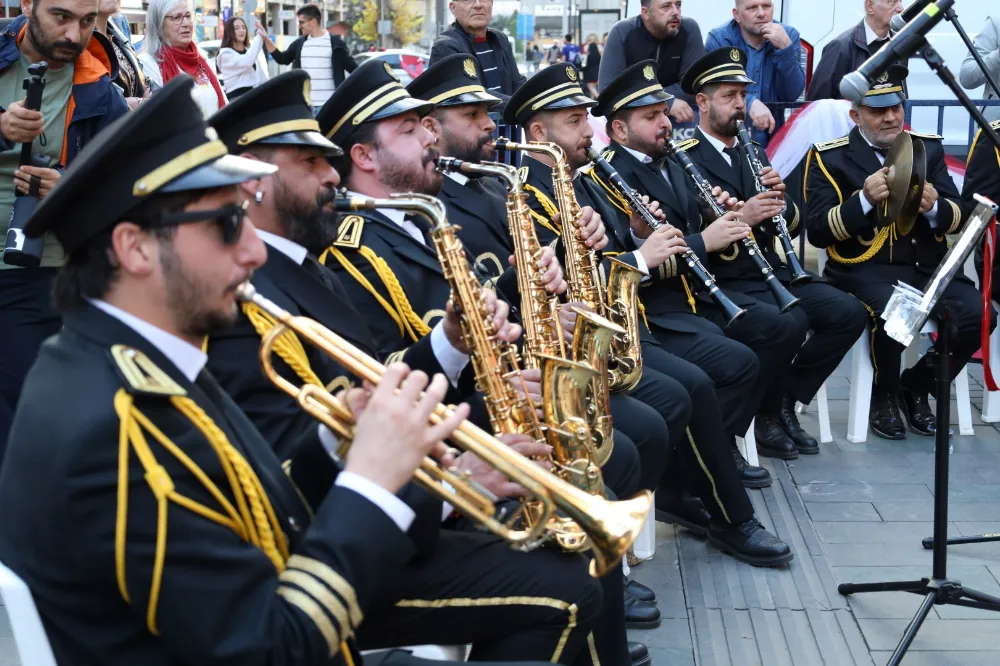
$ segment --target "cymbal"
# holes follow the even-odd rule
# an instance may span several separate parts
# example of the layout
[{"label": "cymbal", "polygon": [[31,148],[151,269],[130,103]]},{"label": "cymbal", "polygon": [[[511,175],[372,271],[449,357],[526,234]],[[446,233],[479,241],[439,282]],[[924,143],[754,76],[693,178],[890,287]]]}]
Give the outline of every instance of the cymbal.
[{"label": "cymbal", "polygon": [[926,157],[925,148],[921,139],[915,139],[903,130],[892,143],[886,156],[885,165],[891,169],[887,178],[890,191],[889,198],[877,207],[877,216],[880,224],[885,225],[895,222],[898,235],[907,235],[912,229],[918,215],[924,184],[926,180]]}]

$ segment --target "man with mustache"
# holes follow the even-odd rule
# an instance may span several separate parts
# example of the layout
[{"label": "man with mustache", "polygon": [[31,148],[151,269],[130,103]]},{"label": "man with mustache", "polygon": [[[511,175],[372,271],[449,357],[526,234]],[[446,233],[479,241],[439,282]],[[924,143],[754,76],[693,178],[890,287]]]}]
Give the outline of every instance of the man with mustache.
[{"label": "man with mustache", "polygon": [[[494,536],[470,531],[440,530],[443,515],[450,516],[452,508],[410,483],[397,494],[416,514],[407,532],[421,556],[419,562],[388,573],[397,584],[367,611],[368,621],[356,636],[362,650],[425,643],[474,643],[473,660],[551,659],[562,636],[568,637],[560,662],[571,664],[586,644],[587,625],[567,631],[570,605],[582,610],[582,616],[597,614],[599,586],[587,573],[585,559],[543,549],[527,554],[514,552],[508,543]],[[232,153],[280,167],[278,172],[244,187],[259,235],[268,247],[268,260],[255,272],[252,282],[259,292],[296,315],[312,318],[374,358],[365,318],[352,305],[338,276],[319,264],[316,257],[336,236],[338,222],[327,198],[340,179],[325,157],[341,154],[338,148],[321,135],[304,90],[309,77],[303,70],[294,70],[266,82],[225,107],[208,120]],[[297,405],[295,399],[275,387],[253,360],[271,322],[254,306],[244,305],[236,326],[212,335],[207,346],[208,368],[261,431],[292,472],[317,438],[317,423]],[[274,369],[293,384],[344,385],[345,371],[327,355],[303,340],[302,353],[279,345]],[[524,490],[471,454],[465,452],[454,461],[455,467],[498,496],[523,494]],[[444,372],[427,336],[404,353],[403,362],[432,376]],[[296,475],[302,495],[316,509],[327,494],[329,481],[303,469]],[[502,439],[524,456],[549,456],[549,446],[512,434]],[[509,605],[482,603],[468,608],[443,599],[497,599],[517,596],[530,597],[513,614]],[[434,598],[440,607],[426,608],[397,601]],[[504,322],[497,323],[501,337],[517,337],[517,328]],[[326,446],[334,451],[339,443],[321,432]],[[541,597],[557,601],[547,605],[537,602]]]},{"label": "man with mustache", "polygon": [[[681,85],[696,96],[701,121],[692,139],[681,146],[711,184],[725,187],[745,203],[740,212],[776,276],[801,303],[782,315],[761,274],[742,241],[734,241],[722,249],[709,254],[709,269],[717,276],[719,286],[749,313],[726,330],[726,334],[754,349],[760,360],[762,382],[757,386],[761,397],[755,424],[758,452],[785,460],[819,452],[818,442],[800,426],[794,409],[796,402],[808,403],[860,335],[865,323],[865,311],[859,302],[813,275],[812,281],[794,287],[789,285],[791,277],[774,247],[777,234],[770,221],[776,214],[784,214],[790,235],[799,231],[799,208],[784,192],[784,185],[778,173],[770,167],[760,145],[755,152],[763,165],[758,177],[767,190],[759,195],[747,153],[737,140],[737,121],[745,121],[747,93],[746,54],[735,48],[725,47],[708,53],[688,71]],[[702,206],[703,225],[714,222],[714,213]],[[698,197],[692,180],[688,178],[690,196]],[[720,324],[715,310],[708,314]]]},{"label": "man with mustache", "polygon": [[[387,349],[400,350],[405,343],[401,333],[413,342],[427,333],[428,323],[442,317],[451,292],[424,221],[386,207],[346,216],[341,223],[335,239],[320,259],[339,276],[357,310],[366,316],[374,338]],[[359,67],[331,97],[317,116],[322,133],[342,147],[344,155],[333,160],[350,195],[382,199],[412,193],[435,195],[440,190],[442,176],[436,170],[435,159],[439,156],[434,136],[420,121],[435,108],[433,103],[411,97],[386,65],[370,60]],[[601,663],[628,664],[632,661],[625,631],[623,578],[620,569],[603,576],[604,606],[594,626],[594,644]],[[605,483],[618,497],[630,497],[638,486],[639,466],[636,445],[616,432],[611,459],[603,469]],[[659,621],[659,612],[654,608],[647,616]],[[649,657],[645,648],[639,656]]]},{"label": "man with mustache", "polygon": [[[45,197],[58,180],[60,172],[99,131],[127,112],[127,105],[108,73],[117,71],[117,59],[109,43],[91,39],[98,11],[97,0],[24,0],[22,13],[0,32],[0,229],[5,237],[16,194]],[[44,340],[59,330],[60,320],[50,303],[51,282],[64,255],[54,237],[46,236],[40,257],[20,255],[20,260],[10,255],[7,263],[0,262],[0,337],[7,343],[0,359],[0,456],[1,460],[23,380]],[[25,109],[23,84],[29,65],[46,60],[48,65],[40,111]],[[33,153],[49,158],[51,168],[33,165],[20,166],[21,144],[33,142]]]},{"label": "man with mustache", "polygon": [[602,90],[626,68],[636,63],[650,59],[654,60],[657,80],[674,97],[670,105],[670,115],[678,122],[692,122],[694,118],[694,98],[681,89],[680,81],[683,74],[705,51],[701,30],[695,20],[681,16],[682,0],[640,0],[641,10],[639,16],[624,19],[616,23],[608,34],[600,64],[598,90]]},{"label": "man with mustache", "polygon": [[[960,230],[972,208],[964,207],[945,164],[941,136],[910,133],[915,139],[923,141],[926,154],[927,174],[916,223],[906,236],[900,235],[895,222],[881,224],[875,209],[889,197],[888,168],[883,167],[887,150],[903,130],[906,68],[893,64],[850,112],[856,126],[846,137],[815,145],[807,161],[806,194],[809,202],[807,224],[810,242],[819,247],[826,247],[829,255],[824,274],[831,283],[855,295],[869,309],[872,358],[875,373],[870,420],[871,430],[881,438],[898,440],[906,437],[906,427],[919,435],[935,435],[935,419],[927,398],[934,388],[933,354],[940,353],[936,346],[913,367],[900,374],[901,345],[884,333],[881,315],[898,280],[922,290],[949,249],[944,235]],[[940,299],[949,303],[956,333],[952,338],[950,370],[954,378],[980,346],[981,312],[980,294],[967,278],[957,275]],[[991,311],[991,328],[995,326],[995,313]]]},{"label": "man with mustache", "polygon": [[[711,379],[694,364],[664,351],[644,323],[640,327],[644,368],[641,380],[629,394],[615,397],[637,400],[663,416],[672,437],[666,442],[674,469],[665,476],[662,469],[644,474],[651,486],[663,489],[657,496],[658,513],[664,522],[677,523],[706,536],[711,544],[741,560],[757,566],[779,566],[793,558],[789,546],[772,535],[758,522],[733,459],[721,417],[711,409],[716,402]],[[504,113],[504,122],[521,125],[528,140],[555,143],[564,151],[571,174],[589,162],[586,152],[593,134],[586,111],[596,103],[584,94],[575,68],[561,64],[536,73],[511,99]],[[617,259],[636,267],[647,280],[663,278],[659,270],[685,247],[680,229],[665,226],[650,234],[640,247],[619,235],[620,230],[612,226],[606,252],[617,253]],[[554,173],[547,157],[529,153],[522,160],[529,206],[541,242],[547,244],[561,238],[561,228],[553,221],[558,209],[553,188]],[[602,189],[589,178],[575,176],[572,184],[577,201],[584,211],[603,210],[602,219],[616,216]],[[628,400],[615,413],[616,422],[629,419]],[[694,494],[704,506],[686,501],[684,490]],[[660,209],[656,201],[648,206],[655,216]],[[719,200],[728,201],[728,194],[717,189]],[[631,223],[638,226],[641,218],[634,214]],[[677,411],[677,403],[688,408]]]}]

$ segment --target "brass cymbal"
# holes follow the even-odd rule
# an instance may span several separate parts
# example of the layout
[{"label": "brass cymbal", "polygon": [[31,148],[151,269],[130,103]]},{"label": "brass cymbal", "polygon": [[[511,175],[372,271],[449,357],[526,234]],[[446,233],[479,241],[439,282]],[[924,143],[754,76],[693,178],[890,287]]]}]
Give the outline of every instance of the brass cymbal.
[{"label": "brass cymbal", "polygon": [[926,176],[926,156],[923,141],[911,137],[909,133],[903,131],[893,142],[886,156],[885,165],[891,169],[887,178],[890,191],[889,198],[877,207],[877,214],[880,225],[886,225],[895,222],[898,235],[906,235],[911,231],[919,212],[921,198]]}]

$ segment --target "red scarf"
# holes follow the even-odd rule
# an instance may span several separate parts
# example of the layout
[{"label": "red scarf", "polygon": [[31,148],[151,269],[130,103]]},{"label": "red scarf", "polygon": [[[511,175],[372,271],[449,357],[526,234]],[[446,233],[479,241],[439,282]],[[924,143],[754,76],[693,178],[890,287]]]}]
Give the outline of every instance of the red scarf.
[{"label": "red scarf", "polygon": [[164,45],[159,51],[161,72],[164,85],[182,71],[189,75],[197,81],[200,77],[200,71],[204,71],[216,92],[218,97],[218,104],[220,109],[225,105],[226,99],[222,91],[217,78],[214,73],[202,57],[194,42],[190,42],[185,48],[181,48]]}]

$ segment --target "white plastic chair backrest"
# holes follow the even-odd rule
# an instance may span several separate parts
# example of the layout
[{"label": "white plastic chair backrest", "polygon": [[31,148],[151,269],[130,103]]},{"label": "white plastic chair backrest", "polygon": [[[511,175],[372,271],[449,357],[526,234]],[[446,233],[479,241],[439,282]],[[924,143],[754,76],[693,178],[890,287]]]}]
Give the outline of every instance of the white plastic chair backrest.
[{"label": "white plastic chair backrest", "polygon": [[56,666],[56,662],[48,639],[29,589],[22,579],[2,563],[0,563],[0,593],[8,615],[19,657],[22,666]]},{"label": "white plastic chair backrest", "polygon": [[816,248],[817,252],[817,261],[818,267],[817,274],[822,277],[825,265],[827,261],[827,250],[824,248]]}]

